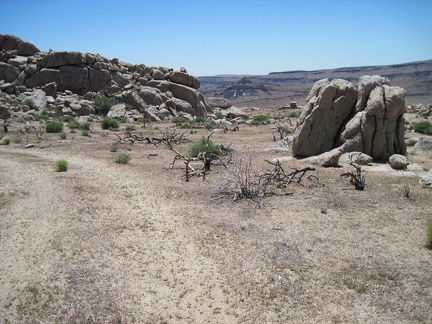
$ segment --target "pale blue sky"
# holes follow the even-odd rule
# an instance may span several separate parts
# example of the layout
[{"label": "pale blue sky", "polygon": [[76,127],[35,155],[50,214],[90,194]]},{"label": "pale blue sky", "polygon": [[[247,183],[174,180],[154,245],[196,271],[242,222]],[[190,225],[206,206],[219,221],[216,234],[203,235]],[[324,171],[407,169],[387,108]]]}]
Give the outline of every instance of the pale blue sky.
[{"label": "pale blue sky", "polygon": [[110,59],[116,57],[122,61],[135,64],[158,65],[176,69],[184,66],[192,75],[201,76],[224,74],[266,74],[273,71],[308,70],[353,66],[395,64],[421,60],[432,59],[432,0],[381,0],[345,1],[325,0],[321,1],[307,0],[226,1],[162,0],[84,1],[34,0],[30,1],[14,0],[0,0],[0,33],[15,35],[34,44],[42,51],[47,51],[51,48],[56,51],[65,50],[98,53]]}]

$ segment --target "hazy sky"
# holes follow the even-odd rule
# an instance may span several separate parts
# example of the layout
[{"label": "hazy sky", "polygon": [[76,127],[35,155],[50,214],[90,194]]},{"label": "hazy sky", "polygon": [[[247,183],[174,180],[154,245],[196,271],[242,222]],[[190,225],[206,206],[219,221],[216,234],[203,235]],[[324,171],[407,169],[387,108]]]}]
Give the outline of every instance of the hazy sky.
[{"label": "hazy sky", "polygon": [[306,0],[225,1],[151,0],[96,1],[22,0],[0,0],[0,33],[15,35],[36,45],[42,51],[61,50],[97,53],[110,59],[116,57],[122,61],[135,64],[158,65],[178,69],[183,66],[194,76],[225,74],[266,74],[273,71],[308,70],[353,66],[393,64],[432,59],[432,0],[339,0],[310,1]]}]

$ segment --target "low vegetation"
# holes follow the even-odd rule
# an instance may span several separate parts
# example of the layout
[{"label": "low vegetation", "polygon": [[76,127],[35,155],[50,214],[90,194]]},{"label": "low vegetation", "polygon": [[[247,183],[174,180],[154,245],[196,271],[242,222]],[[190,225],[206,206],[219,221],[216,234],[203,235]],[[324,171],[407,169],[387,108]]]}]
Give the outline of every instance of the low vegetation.
[{"label": "low vegetation", "polygon": [[197,157],[200,153],[204,153],[211,154],[218,156],[222,154],[221,147],[210,139],[206,137],[201,137],[201,139],[197,142],[192,145],[189,151],[189,155],[192,157]]},{"label": "low vegetation", "polygon": [[97,113],[100,115],[106,116],[112,106],[119,103],[115,98],[113,98],[97,96],[98,97],[95,97],[93,101],[97,109]]},{"label": "low vegetation", "polygon": [[414,131],[420,133],[426,134],[428,135],[432,135],[432,123],[428,121],[422,121],[414,125]]},{"label": "low vegetation", "polygon": [[117,130],[120,126],[119,122],[116,119],[112,118],[104,118],[101,123],[101,125],[102,129],[107,130]]},{"label": "low vegetation", "polygon": [[130,162],[131,158],[131,156],[125,153],[124,153],[120,155],[114,160],[115,163],[120,164],[128,164]]},{"label": "low vegetation", "polygon": [[432,248],[432,220],[430,220],[427,225],[426,228],[427,241],[427,245],[431,250]]},{"label": "low vegetation", "polygon": [[56,172],[66,172],[68,169],[68,162],[65,160],[59,160],[55,162],[55,168]]},{"label": "low vegetation", "polygon": [[45,128],[47,133],[59,133],[63,132],[63,123],[58,121],[52,121],[46,123],[46,127]]}]

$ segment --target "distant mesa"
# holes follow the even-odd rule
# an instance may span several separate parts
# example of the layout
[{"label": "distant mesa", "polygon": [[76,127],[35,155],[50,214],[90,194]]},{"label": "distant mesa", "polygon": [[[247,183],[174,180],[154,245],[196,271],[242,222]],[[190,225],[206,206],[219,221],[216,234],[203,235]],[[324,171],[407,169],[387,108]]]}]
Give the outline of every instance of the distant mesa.
[{"label": "distant mesa", "polygon": [[236,85],[228,87],[223,91],[223,97],[227,99],[234,99],[242,97],[249,97],[258,95],[262,92],[267,93],[271,90],[271,86],[265,85],[263,81],[261,81],[254,77],[242,77]]}]

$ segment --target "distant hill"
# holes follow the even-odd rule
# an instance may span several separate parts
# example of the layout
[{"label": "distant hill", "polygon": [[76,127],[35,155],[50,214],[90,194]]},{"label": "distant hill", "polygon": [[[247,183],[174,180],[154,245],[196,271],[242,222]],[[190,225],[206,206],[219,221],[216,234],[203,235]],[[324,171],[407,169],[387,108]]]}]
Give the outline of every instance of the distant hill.
[{"label": "distant hill", "polygon": [[207,98],[212,96],[223,97],[229,99],[239,106],[275,107],[279,107],[292,101],[296,101],[300,104],[304,103],[306,97],[315,82],[324,78],[341,78],[356,83],[361,75],[379,75],[388,77],[392,85],[400,86],[407,90],[407,102],[421,102],[432,104],[432,60],[428,60],[394,65],[351,67],[310,71],[294,71],[272,72],[267,75],[225,75],[200,77],[201,85],[200,92]]}]

